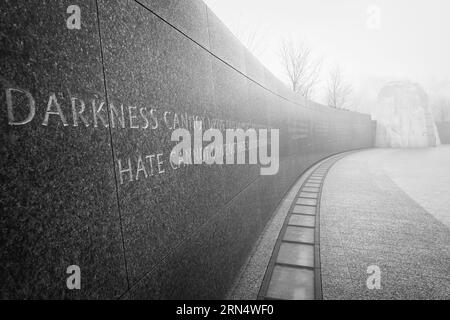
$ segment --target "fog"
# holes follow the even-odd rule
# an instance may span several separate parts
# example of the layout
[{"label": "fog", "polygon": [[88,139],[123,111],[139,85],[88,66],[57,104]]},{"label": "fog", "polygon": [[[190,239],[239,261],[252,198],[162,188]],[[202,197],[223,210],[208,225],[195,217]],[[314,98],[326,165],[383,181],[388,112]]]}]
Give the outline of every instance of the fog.
[{"label": "fog", "polygon": [[359,0],[277,0],[204,0],[210,8],[244,44],[248,44],[251,50],[265,66],[283,81],[288,82],[280,62],[279,52],[281,39],[291,38],[306,43],[316,57],[323,60],[319,86],[313,99],[326,104],[324,89],[332,66],[339,65],[343,71],[346,79],[353,86],[353,98],[352,109],[369,113],[375,97],[384,83],[394,80],[407,80],[418,83],[424,88],[433,100],[441,96],[450,97],[450,20],[448,16],[450,9],[450,0],[379,0],[375,1]]}]

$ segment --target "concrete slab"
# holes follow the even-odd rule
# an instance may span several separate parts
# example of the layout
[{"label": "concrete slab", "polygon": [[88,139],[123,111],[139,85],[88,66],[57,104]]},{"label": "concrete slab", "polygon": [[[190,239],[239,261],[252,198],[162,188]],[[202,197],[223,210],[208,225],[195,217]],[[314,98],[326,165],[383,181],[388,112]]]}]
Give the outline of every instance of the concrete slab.
[{"label": "concrete slab", "polygon": [[307,182],[309,183],[305,183],[304,187],[312,187],[316,188],[320,187],[321,183],[317,182],[318,183],[314,182]]},{"label": "concrete slab", "polygon": [[302,215],[292,214],[290,218],[288,224],[290,225],[301,226],[310,227],[314,227],[315,223],[315,218],[314,216],[306,215]]},{"label": "concrete slab", "polygon": [[315,215],[315,207],[308,206],[304,205],[296,205],[293,209],[293,213],[296,214],[313,215]]},{"label": "concrete slab", "polygon": [[318,195],[317,193],[303,192],[302,192],[298,195],[303,198],[308,198],[317,199]]},{"label": "concrete slab", "polygon": [[311,192],[319,192],[320,190],[320,188],[318,187],[304,187],[303,186],[302,191]]},{"label": "concrete slab", "polygon": [[301,205],[314,206],[318,205],[317,204],[317,200],[315,199],[306,198],[300,197],[299,199],[298,197],[297,204]]},{"label": "concrete slab", "polygon": [[286,229],[283,240],[288,241],[306,243],[314,244],[314,229],[310,228],[301,227],[295,226],[288,226]]},{"label": "concrete slab", "polygon": [[[322,285],[324,299],[407,299],[450,299],[450,229],[446,223],[449,213],[448,199],[439,192],[430,192],[429,190],[448,190],[448,181],[440,176],[448,177],[449,166],[439,159],[450,159],[450,148],[445,147],[432,150],[395,150],[374,149],[352,154],[339,161],[331,168],[323,187],[321,196],[320,229]],[[381,289],[369,289],[367,283],[369,266],[377,266],[380,271]],[[424,201],[425,195],[434,199]],[[425,203],[432,210],[425,210]],[[408,167],[408,171],[401,166]]]},{"label": "concrete slab", "polygon": [[301,267],[314,267],[314,246],[307,244],[298,244],[283,242],[280,247],[278,255],[276,262],[282,264],[286,264],[293,265]]},{"label": "concrete slab", "polygon": [[270,284],[268,289],[267,296],[273,298],[291,300],[310,300],[314,299],[314,272],[311,270],[282,266],[275,266]]}]

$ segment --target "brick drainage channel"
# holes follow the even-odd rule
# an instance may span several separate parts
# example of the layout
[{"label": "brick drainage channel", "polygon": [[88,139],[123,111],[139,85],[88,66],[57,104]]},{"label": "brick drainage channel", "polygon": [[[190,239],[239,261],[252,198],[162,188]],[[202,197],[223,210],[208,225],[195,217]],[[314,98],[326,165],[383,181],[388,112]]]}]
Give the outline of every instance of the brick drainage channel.
[{"label": "brick drainage channel", "polygon": [[298,192],[290,208],[278,237],[258,294],[258,299],[305,300],[322,300],[322,292],[320,258],[320,202],[323,184],[326,176],[331,167],[339,160],[349,154],[348,152],[331,157],[323,162],[310,173]]}]

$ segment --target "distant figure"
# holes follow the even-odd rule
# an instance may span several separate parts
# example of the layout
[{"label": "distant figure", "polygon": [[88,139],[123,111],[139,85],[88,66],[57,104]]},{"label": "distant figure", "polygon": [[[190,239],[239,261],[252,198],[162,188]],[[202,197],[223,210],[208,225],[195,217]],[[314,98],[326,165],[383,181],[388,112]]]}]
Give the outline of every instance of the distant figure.
[{"label": "distant figure", "polygon": [[395,81],[387,84],[380,90],[377,101],[377,107],[373,115],[374,119],[377,120],[376,146],[381,147],[401,147],[405,148],[422,147],[434,147],[440,144],[439,138],[428,101],[427,94],[418,84],[406,81]]}]

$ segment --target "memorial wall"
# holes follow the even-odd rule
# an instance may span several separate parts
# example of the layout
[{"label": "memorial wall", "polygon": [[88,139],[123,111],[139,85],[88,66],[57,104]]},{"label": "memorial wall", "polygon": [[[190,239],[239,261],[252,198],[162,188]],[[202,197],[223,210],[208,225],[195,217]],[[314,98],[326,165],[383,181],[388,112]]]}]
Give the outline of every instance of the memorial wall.
[{"label": "memorial wall", "polygon": [[[0,223],[1,299],[24,298],[188,299],[224,297],[246,261],[255,243],[283,196],[305,170],[320,159],[339,152],[373,146],[373,124],[368,116],[309,103],[294,94],[261,65],[224,26],[202,1],[140,1],[82,0],[45,1],[3,0],[0,5],[0,144],[1,208]],[[193,132],[195,121],[201,121],[205,128],[279,128],[279,168],[275,175],[260,175],[260,164],[209,164],[175,165],[170,160],[170,152],[176,144],[170,137],[174,129],[183,128]]]}]

